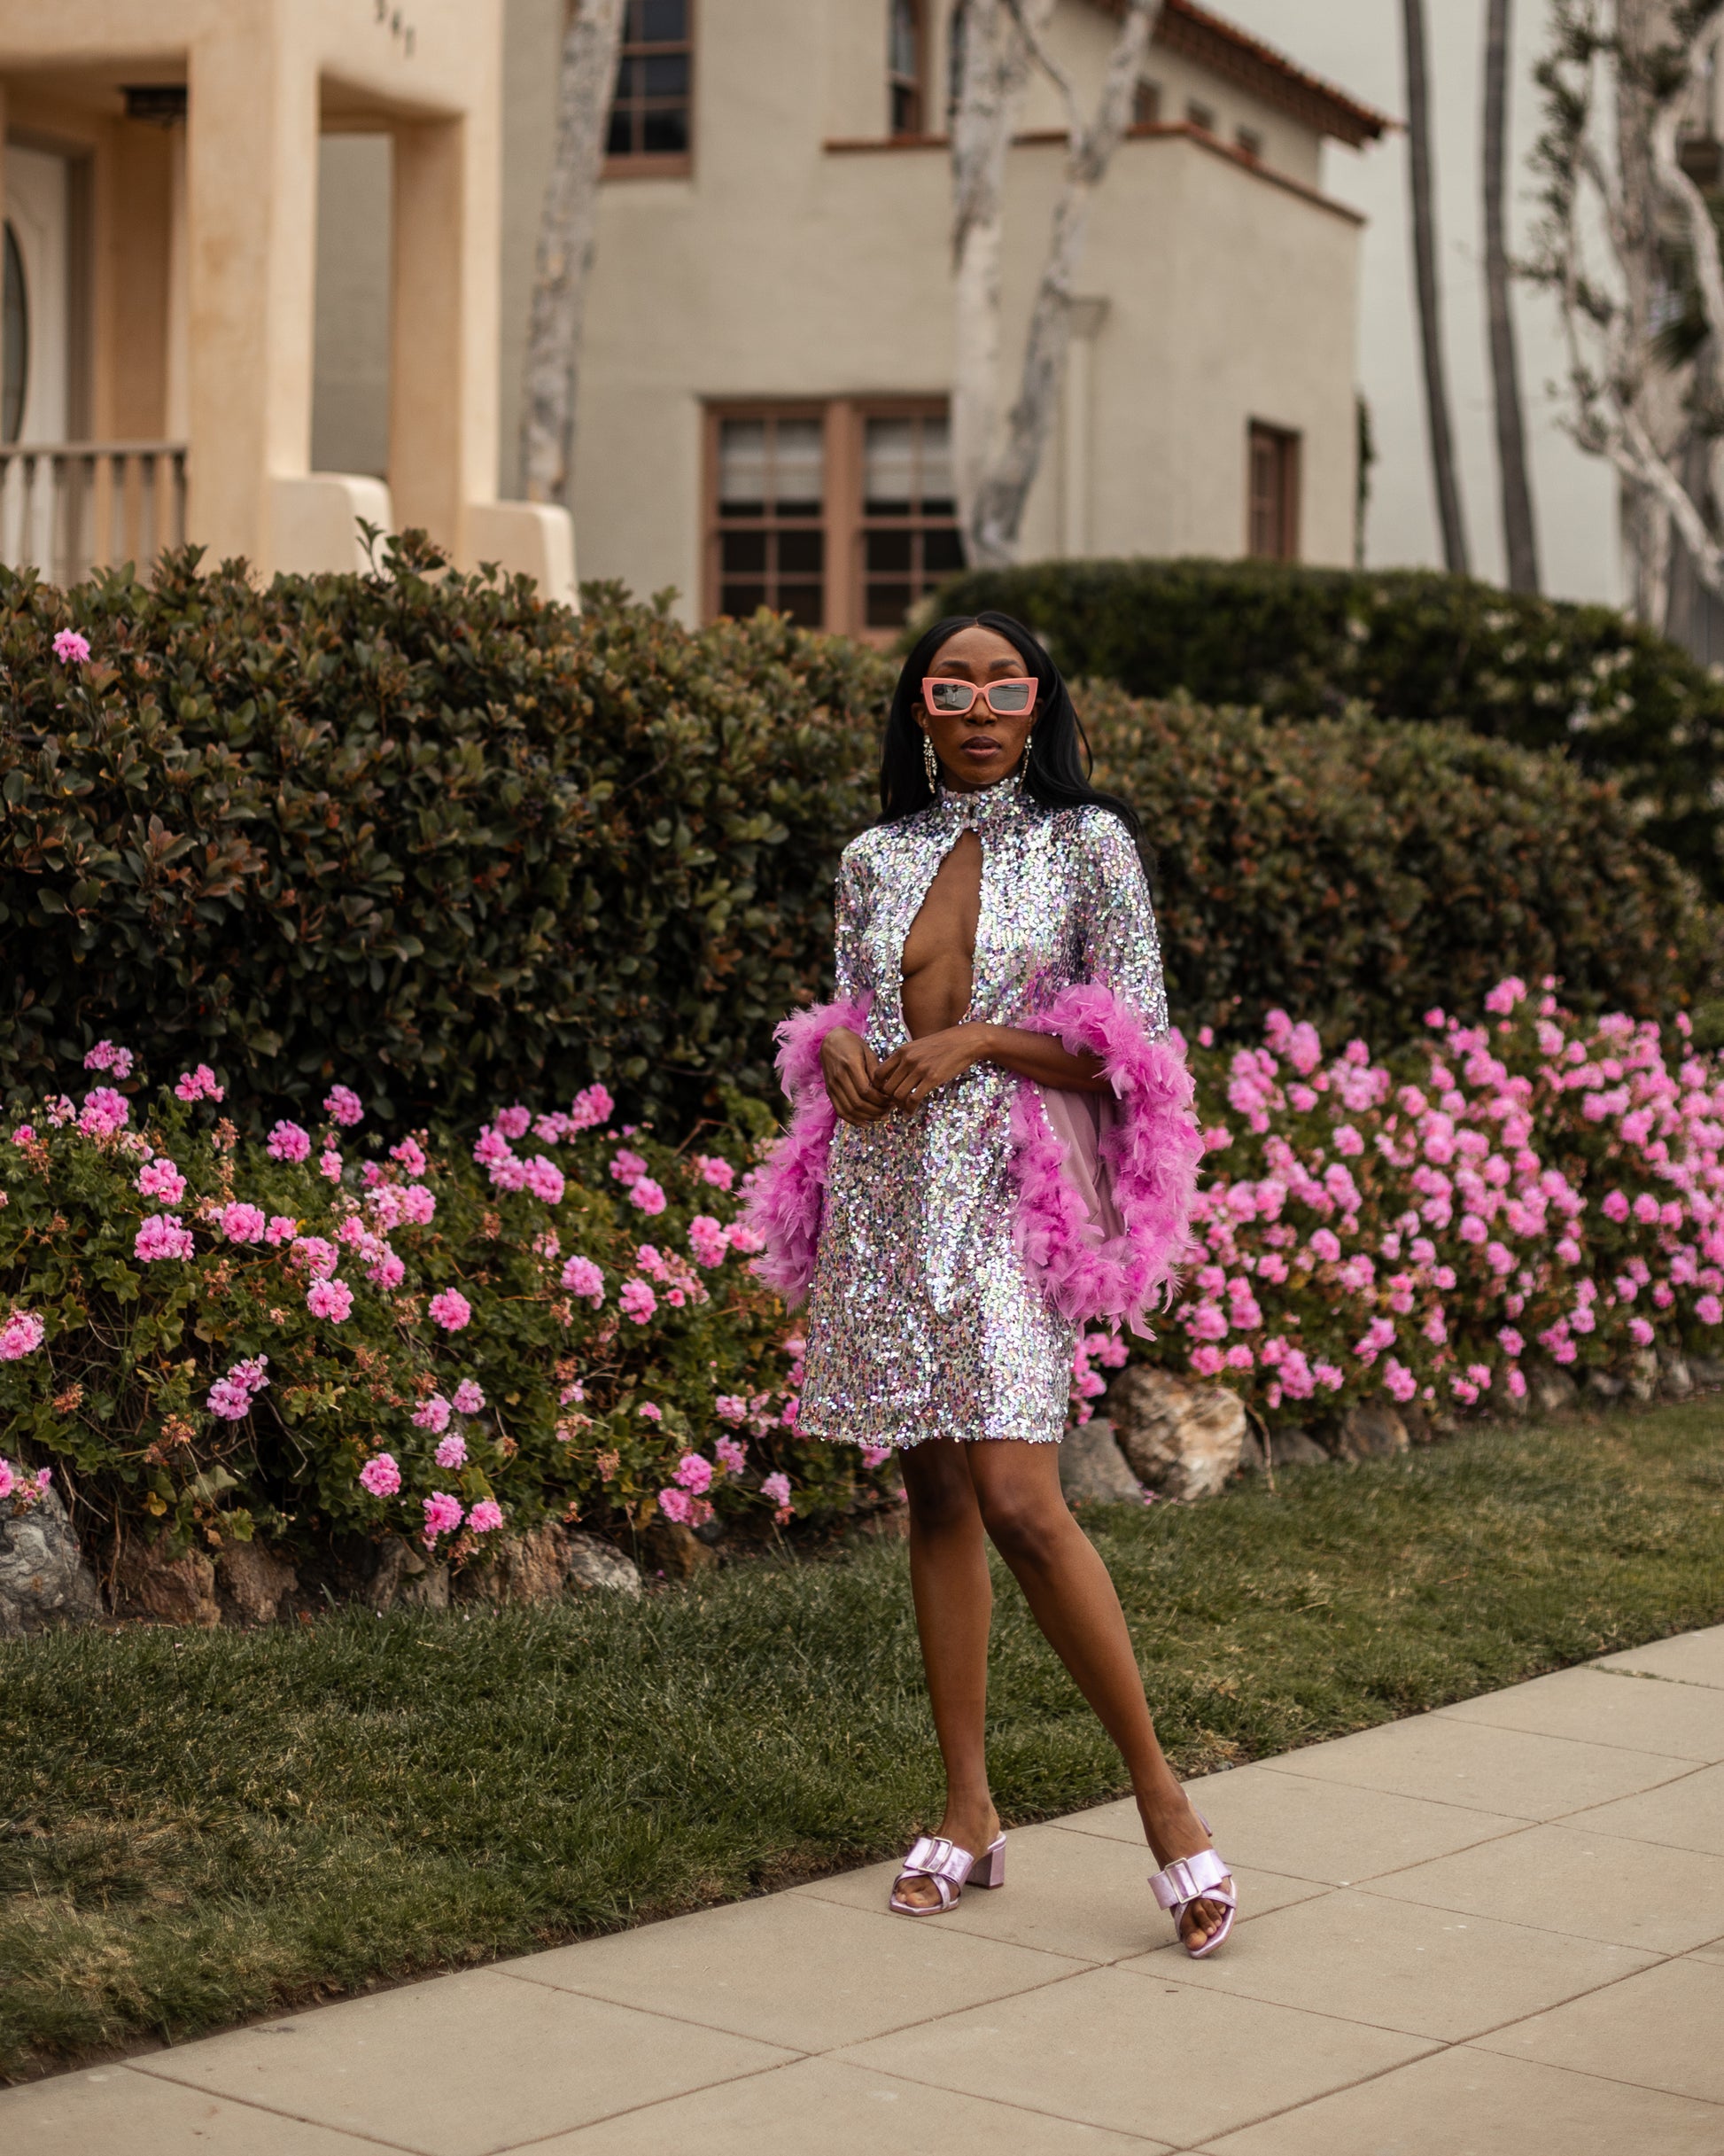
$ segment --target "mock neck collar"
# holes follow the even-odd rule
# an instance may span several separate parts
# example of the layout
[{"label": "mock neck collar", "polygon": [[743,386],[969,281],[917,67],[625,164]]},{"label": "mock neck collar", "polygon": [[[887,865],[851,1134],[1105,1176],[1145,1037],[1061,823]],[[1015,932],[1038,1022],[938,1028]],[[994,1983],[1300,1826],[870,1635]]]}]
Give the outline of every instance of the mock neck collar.
[{"label": "mock neck collar", "polygon": [[995,826],[1013,821],[1021,815],[1029,803],[1016,774],[985,788],[968,792],[955,791],[942,784],[928,812],[941,828],[955,830]]}]

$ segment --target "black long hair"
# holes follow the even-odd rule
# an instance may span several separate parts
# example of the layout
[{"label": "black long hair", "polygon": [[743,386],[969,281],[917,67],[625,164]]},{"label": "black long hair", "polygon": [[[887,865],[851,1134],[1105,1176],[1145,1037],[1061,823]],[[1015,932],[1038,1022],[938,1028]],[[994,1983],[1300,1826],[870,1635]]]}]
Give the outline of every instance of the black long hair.
[{"label": "black long hair", "polygon": [[985,611],[975,615],[949,617],[936,623],[920,639],[905,660],[889,707],[882,750],[880,785],[882,822],[895,821],[928,805],[933,798],[923,756],[924,733],[914,714],[920,702],[922,681],[942,645],[961,630],[977,625],[1004,636],[1019,651],[1037,684],[1037,718],[1028,745],[1023,789],[1033,799],[1049,807],[1096,806],[1119,816],[1135,842],[1141,842],[1140,820],[1128,802],[1091,786],[1091,751],[1064,681],[1039,641],[1025,626],[1004,612]]}]

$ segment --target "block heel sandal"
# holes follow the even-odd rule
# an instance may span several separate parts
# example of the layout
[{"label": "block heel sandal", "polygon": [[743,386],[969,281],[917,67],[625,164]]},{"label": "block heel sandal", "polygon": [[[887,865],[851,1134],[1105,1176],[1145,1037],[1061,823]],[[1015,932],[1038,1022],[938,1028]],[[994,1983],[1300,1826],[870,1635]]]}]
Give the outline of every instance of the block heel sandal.
[{"label": "block heel sandal", "polygon": [[[912,1845],[894,1883],[889,1906],[894,1912],[917,1918],[946,1912],[957,1903],[966,1885],[990,1889],[1004,1887],[1005,1833],[1001,1833],[979,1857],[946,1840],[923,1835]],[[937,1902],[923,1903],[901,1900],[898,1890],[905,1880],[917,1878],[932,1879],[939,1897]]]}]

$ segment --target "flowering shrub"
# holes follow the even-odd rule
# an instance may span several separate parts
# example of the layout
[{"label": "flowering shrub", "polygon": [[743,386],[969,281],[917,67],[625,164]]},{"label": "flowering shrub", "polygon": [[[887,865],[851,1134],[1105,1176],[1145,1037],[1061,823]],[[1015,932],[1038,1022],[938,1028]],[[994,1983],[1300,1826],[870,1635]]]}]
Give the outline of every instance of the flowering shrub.
[{"label": "flowering shrub", "polygon": [[[1657,1025],[1614,1015],[1583,1022],[1511,977],[1487,993],[1484,1022],[1470,1025],[1432,1009],[1427,1047],[1379,1062],[1358,1039],[1330,1055],[1311,1026],[1272,1011],[1263,1046],[1226,1054],[1201,1038],[1193,1056],[1208,1142],[1208,1176],[1198,1203],[1199,1247],[1153,1358],[1233,1387],[1263,1414],[1292,1421],[1378,1394],[1449,1412],[1522,1399],[1529,1355],[1583,1370],[1625,1371],[1659,1348],[1718,1354],[1724,1342],[1724,1061],[1693,1054],[1680,1016],[1669,1047]],[[1091,1350],[1080,1349],[1074,1396],[1086,1403],[1102,1389]]]},{"label": "flowering shrub", "polygon": [[[802,1343],[748,1265],[759,1244],[738,1217],[747,1141],[697,1155],[671,1149],[645,1128],[614,1132],[610,1095],[592,1085],[563,1112],[496,1109],[474,1144],[419,1132],[389,1147],[360,1135],[353,1094],[336,1086],[315,1128],[280,1121],[256,1144],[221,1117],[221,1086],[195,1072],[154,1096],[98,1083],[79,1100],[52,1095],[0,1131],[0,1431],[8,1448],[43,1465],[4,1468],[15,1507],[51,1469],[89,1521],[153,1520],[178,1544],[199,1531],[309,1546],[341,1534],[408,1533],[463,1562],[491,1536],[552,1518],[644,1526],[656,1515],[698,1526],[718,1513],[783,1521],[842,1508],[856,1491],[856,1455],[794,1438]],[[91,1072],[124,1080],[117,1052],[104,1041],[88,1057]]]}]

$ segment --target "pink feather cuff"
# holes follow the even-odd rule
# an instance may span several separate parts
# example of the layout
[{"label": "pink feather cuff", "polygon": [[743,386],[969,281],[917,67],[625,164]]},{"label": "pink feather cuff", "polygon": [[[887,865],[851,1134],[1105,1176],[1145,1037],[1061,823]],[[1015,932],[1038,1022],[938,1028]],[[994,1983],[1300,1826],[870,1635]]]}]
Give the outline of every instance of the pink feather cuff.
[{"label": "pink feather cuff", "polygon": [[827,1034],[839,1027],[865,1033],[873,998],[866,995],[851,1000],[837,1000],[789,1016],[776,1028],[778,1072],[793,1109],[788,1127],[751,1179],[743,1219],[763,1238],[763,1251],[752,1269],[793,1308],[804,1298],[812,1278],[823,1211],[830,1148],[836,1118],[824,1084],[820,1049]]},{"label": "pink feather cuff", "polygon": [[1046,1013],[1022,1022],[1025,1029],[1055,1034],[1069,1051],[1099,1055],[1119,1105],[1118,1120],[1101,1138],[1099,1150],[1123,1230],[1107,1241],[1064,1167],[1067,1148],[1049,1125],[1039,1086],[1021,1079],[1013,1115],[1015,1245],[1050,1304],[1072,1322],[1114,1321],[1141,1330],[1153,1303],[1169,1293],[1189,1240],[1189,1219],[1203,1147],[1193,1109],[1194,1087],[1180,1051],[1170,1040],[1152,1039],[1139,1018],[1105,987],[1078,984],[1061,992]]}]

